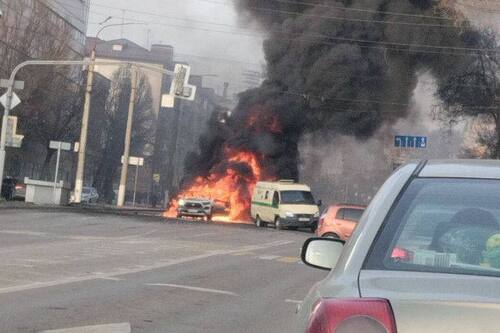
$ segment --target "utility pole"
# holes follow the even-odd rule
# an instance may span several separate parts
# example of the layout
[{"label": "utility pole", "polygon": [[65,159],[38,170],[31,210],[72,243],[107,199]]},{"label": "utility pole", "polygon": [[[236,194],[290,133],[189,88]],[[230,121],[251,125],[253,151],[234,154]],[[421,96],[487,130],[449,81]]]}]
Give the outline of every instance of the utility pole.
[{"label": "utility pole", "polygon": [[125,203],[126,185],[128,173],[128,169],[130,153],[130,146],[132,130],[133,123],[133,119],[135,103],[137,87],[138,75],[136,67],[132,67],[131,84],[131,91],[129,105],[128,116],[125,139],[124,146],[123,162],[122,166],[119,189],[118,194],[117,207],[123,207]]},{"label": "utility pole", "polygon": [[[75,203],[80,203],[83,186],[86,154],[86,148],[88,132],[88,126],[92,93],[94,72],[96,61],[96,55],[97,41],[101,32],[107,28],[111,27],[122,26],[122,30],[124,25],[137,25],[143,23],[126,23],[122,22],[121,24],[111,24],[103,26],[96,34],[95,41],[91,55],[91,62],[88,70],[86,91],[85,96],[84,109],[82,118],[82,122],[78,155],[78,159],[76,176],[74,193],[75,193],[74,197]],[[110,17],[104,21],[107,22],[110,18]]]},{"label": "utility pole", "polygon": [[6,150],[6,146],[7,130],[9,113],[11,109],[13,93],[14,79],[11,78],[8,90],[7,89],[6,103],[4,111],[4,115],[2,121],[2,126],[0,138],[0,185],[3,181],[3,177],[5,164]]},{"label": "utility pole", "polygon": [[87,81],[85,96],[84,108],[83,113],[79,147],[78,152],[78,160],[74,193],[75,193],[74,197],[75,203],[80,203],[83,186],[84,173],[86,152],[86,148],[88,132],[88,126],[90,111],[91,98],[93,85],[94,71],[94,66],[96,58],[96,45],[94,45],[91,55],[91,63],[88,70]]}]

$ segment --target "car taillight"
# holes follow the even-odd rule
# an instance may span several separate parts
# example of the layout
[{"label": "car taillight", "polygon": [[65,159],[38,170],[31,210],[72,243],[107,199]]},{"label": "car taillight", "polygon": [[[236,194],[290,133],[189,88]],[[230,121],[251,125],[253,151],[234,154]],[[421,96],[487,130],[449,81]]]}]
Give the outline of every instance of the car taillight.
[{"label": "car taillight", "polygon": [[312,312],[306,333],[397,333],[395,321],[392,309],[388,301],[384,299],[366,298],[360,298],[358,299],[322,299],[316,303]]},{"label": "car taillight", "polygon": [[413,261],[414,255],[415,254],[411,251],[407,250],[403,248],[395,247],[392,252],[391,254],[391,258],[395,261],[402,262],[409,262]]},{"label": "car taillight", "polygon": [[15,188],[16,190],[20,190],[24,188],[22,185],[16,185]]}]

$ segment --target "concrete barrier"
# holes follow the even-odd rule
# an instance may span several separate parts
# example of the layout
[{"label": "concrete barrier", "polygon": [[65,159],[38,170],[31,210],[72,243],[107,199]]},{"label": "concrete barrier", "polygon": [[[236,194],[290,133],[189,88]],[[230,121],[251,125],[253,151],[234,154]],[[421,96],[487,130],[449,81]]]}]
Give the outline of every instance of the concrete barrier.
[{"label": "concrete barrier", "polygon": [[71,188],[69,184],[61,181],[54,186],[53,182],[42,181],[25,178],[26,192],[25,202],[32,203],[40,205],[68,205],[70,200],[70,196]]}]

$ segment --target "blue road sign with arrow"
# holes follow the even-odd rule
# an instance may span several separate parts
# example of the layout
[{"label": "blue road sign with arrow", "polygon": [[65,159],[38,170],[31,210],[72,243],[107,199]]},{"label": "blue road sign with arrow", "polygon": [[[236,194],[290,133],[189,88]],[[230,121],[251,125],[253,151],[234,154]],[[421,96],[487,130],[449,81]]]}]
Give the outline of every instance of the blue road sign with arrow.
[{"label": "blue road sign with arrow", "polygon": [[428,138],[423,136],[395,136],[395,147],[400,148],[410,148],[423,149],[427,148]]}]

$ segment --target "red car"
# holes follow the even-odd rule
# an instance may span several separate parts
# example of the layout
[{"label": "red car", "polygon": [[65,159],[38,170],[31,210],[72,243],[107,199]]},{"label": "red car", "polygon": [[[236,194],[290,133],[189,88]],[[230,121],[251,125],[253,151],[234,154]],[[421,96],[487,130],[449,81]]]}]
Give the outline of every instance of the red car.
[{"label": "red car", "polygon": [[348,204],[331,205],[323,214],[320,218],[316,232],[316,235],[320,237],[326,237],[337,238],[345,241],[350,237],[352,233],[363,213],[366,207],[364,206]]}]

